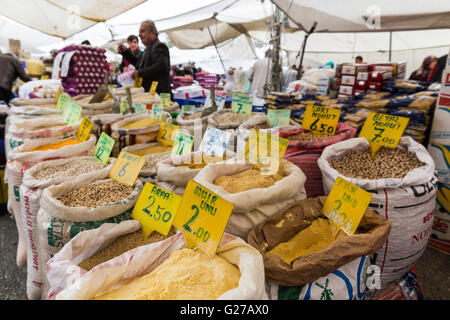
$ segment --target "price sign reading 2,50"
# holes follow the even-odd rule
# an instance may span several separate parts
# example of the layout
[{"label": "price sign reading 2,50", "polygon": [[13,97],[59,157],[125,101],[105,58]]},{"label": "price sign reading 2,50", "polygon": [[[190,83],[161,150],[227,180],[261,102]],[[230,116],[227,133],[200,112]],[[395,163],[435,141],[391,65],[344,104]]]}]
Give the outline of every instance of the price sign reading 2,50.
[{"label": "price sign reading 2,50", "polygon": [[191,228],[190,224],[192,224],[198,216],[199,214],[199,209],[196,205],[192,205],[191,208],[194,212],[194,215],[183,225],[183,229],[187,231],[188,232],[192,232],[193,235],[200,239],[204,242],[208,241],[211,235],[211,234],[202,227],[199,227],[194,233]]}]

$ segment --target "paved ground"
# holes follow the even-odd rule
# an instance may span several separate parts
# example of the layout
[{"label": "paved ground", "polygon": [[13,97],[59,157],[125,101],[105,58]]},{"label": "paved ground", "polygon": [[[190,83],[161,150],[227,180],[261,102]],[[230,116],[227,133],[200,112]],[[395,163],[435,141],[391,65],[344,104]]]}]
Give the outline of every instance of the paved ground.
[{"label": "paved ground", "polygon": [[[12,300],[27,299],[26,292],[26,268],[17,268],[16,263],[17,231],[14,220],[3,209],[0,213],[0,252],[1,256],[0,263],[0,300]],[[450,256],[440,252],[431,248],[427,248],[421,258],[416,265],[417,275],[426,299],[439,300],[450,300]]]}]

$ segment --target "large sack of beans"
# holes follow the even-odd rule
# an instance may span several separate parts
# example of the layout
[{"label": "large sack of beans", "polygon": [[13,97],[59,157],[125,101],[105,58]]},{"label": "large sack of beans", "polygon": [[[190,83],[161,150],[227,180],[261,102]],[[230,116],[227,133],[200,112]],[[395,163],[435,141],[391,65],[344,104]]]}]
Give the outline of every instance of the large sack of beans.
[{"label": "large sack of beans", "polygon": [[87,97],[82,99],[76,100],[76,104],[82,107],[82,115],[84,116],[108,113],[110,113],[113,111],[114,101],[113,99],[107,99],[101,102],[95,103],[90,103],[90,99],[91,100],[93,96],[89,96]]},{"label": "large sack of beans", "polygon": [[39,263],[38,254],[37,228],[36,219],[38,211],[40,207],[40,201],[43,190],[50,186],[69,181],[77,182],[88,178],[101,179],[107,178],[112,166],[112,162],[106,165],[100,162],[94,157],[77,157],[64,159],[45,161],[37,164],[25,172],[20,190],[20,198],[23,226],[23,231],[26,236],[27,256],[27,296],[29,300],[41,299],[42,279],[42,267]]},{"label": "large sack of beans", "polygon": [[229,233],[245,239],[252,228],[294,202],[306,198],[306,194],[304,186],[306,178],[302,171],[295,165],[287,161],[282,160],[278,171],[275,175],[262,174],[260,170],[252,169],[252,165],[247,163],[238,163],[235,161],[229,161],[217,163],[210,163],[200,171],[194,180],[226,200],[233,204],[233,210],[228,221],[225,231]]},{"label": "large sack of beans", "polygon": [[195,132],[201,132],[202,137],[205,132],[208,125],[208,119],[214,112],[215,108],[208,108],[200,111],[183,112],[178,114],[176,120],[177,124],[180,128],[185,129],[192,135],[195,137]]},{"label": "large sack of beans", "polygon": [[305,185],[306,192],[308,197],[315,197],[323,195],[323,190],[322,175],[317,163],[317,161],[326,147],[338,142],[353,138],[356,132],[356,129],[344,123],[339,123],[334,136],[322,135],[313,135],[310,131],[300,128],[280,128],[279,136],[290,140],[284,156],[284,159],[293,163],[299,167],[305,174],[307,178]]},{"label": "large sack of beans", "polygon": [[[54,137],[36,140],[22,145],[10,151],[9,158],[7,162],[6,169],[8,177],[8,207],[13,211],[18,232],[17,264],[20,268],[26,264],[26,251],[25,236],[23,233],[20,203],[20,187],[22,183],[23,176],[26,171],[38,163],[43,161],[82,156],[92,155],[95,148],[96,140],[95,136],[91,135],[88,140],[74,144],[74,138],[60,140]],[[50,149],[49,146],[55,148],[60,147],[56,149]]]},{"label": "large sack of beans", "polygon": [[139,174],[140,177],[149,177],[155,178],[157,171],[156,167],[158,162],[165,160],[171,157],[171,146],[165,146],[159,142],[154,142],[150,143],[138,144],[126,147],[122,149],[123,151],[135,154],[147,159]]},{"label": "large sack of beans", "polygon": [[[132,87],[128,89],[130,89],[130,92],[132,96],[142,94],[146,93],[143,87],[136,88]],[[113,94],[117,96],[126,96],[126,88],[124,87],[120,87],[118,88],[114,88],[113,90]],[[157,93],[154,94],[157,96]]]},{"label": "large sack of beans", "polygon": [[[373,161],[370,156],[369,143],[365,138],[356,138],[337,143],[326,148],[319,159],[318,164],[323,176],[324,192],[328,194],[338,176],[343,178],[371,193],[372,197],[370,207],[378,214],[391,222],[391,232],[384,246],[373,255],[373,263],[379,266],[381,270],[381,291],[395,281],[399,280],[413,266],[423,253],[430,235],[435,211],[437,178],[435,174],[435,164],[425,147],[406,136],[401,139],[396,149],[384,147],[378,151]],[[369,294],[374,297],[380,290],[375,290]]]},{"label": "large sack of beans", "polygon": [[[40,265],[45,266],[48,260],[53,256],[67,243],[81,231],[95,229],[105,223],[117,223],[130,219],[132,210],[143,188],[142,182],[138,179],[133,187],[121,184],[112,179],[99,180],[94,177],[90,177],[80,181],[71,181],[49,187],[44,190],[41,196],[41,205],[37,217],[39,250],[38,255]],[[43,285],[42,298],[46,298],[50,289],[44,273],[43,275]]]},{"label": "large sack of beans", "polygon": [[55,118],[39,117],[40,118],[12,122],[8,129],[8,133],[5,135],[6,153],[8,154],[10,150],[32,140],[53,137],[57,137],[61,139],[64,139],[75,136],[81,124],[81,120],[73,124],[69,124],[64,121],[62,117]]},{"label": "large sack of beans", "polygon": [[15,106],[51,106],[56,107],[55,99],[53,98],[21,98],[20,97],[12,99],[10,103]]},{"label": "large sack of beans", "polygon": [[161,122],[154,118],[153,119],[149,113],[145,113],[132,116],[117,122],[112,125],[112,133],[111,137],[116,141],[112,154],[113,156],[117,156],[124,147],[131,145],[143,143],[147,143],[156,141]]},{"label": "large sack of beans", "polygon": [[197,151],[183,155],[175,155],[157,163],[156,167],[157,181],[158,185],[164,189],[175,193],[182,196],[189,181],[194,178],[195,178],[200,171],[209,163],[232,159],[235,155],[233,152],[226,150],[225,155],[221,157],[207,155],[200,151]]},{"label": "large sack of beans", "polygon": [[367,209],[354,235],[348,236],[343,232],[335,229],[326,216],[320,212],[327,197],[309,198],[295,202],[253,228],[248,236],[248,243],[259,250],[263,258],[269,298],[276,300],[343,300],[363,299],[366,291],[366,270],[369,264],[368,256],[381,248],[389,235],[390,227],[390,222],[379,216],[371,209]]},{"label": "large sack of beans", "polygon": [[[148,238],[144,240],[140,222],[136,220],[132,219],[115,224],[111,223],[105,223],[95,229],[83,231],[78,234],[71,240],[52,258],[47,262],[46,275],[51,288],[48,299],[53,299],[56,294],[68,287],[80,277],[95,268],[107,261],[119,256],[132,249],[167,239],[177,233],[177,229],[173,225],[166,237],[154,230]],[[67,272],[68,268],[76,272]]]},{"label": "large sack of beans", "polygon": [[[75,266],[71,261],[72,257],[78,254],[77,260],[87,257],[91,250],[78,250],[78,244],[96,249],[99,241],[94,233],[88,234],[87,232],[74,239],[71,247],[66,247],[48,263],[48,276],[54,278],[69,272],[75,274],[62,284],[66,287],[54,296],[56,300],[86,300],[91,299],[104,300],[108,299],[127,300],[138,300],[142,299],[155,300],[263,300],[267,299],[264,286],[264,269],[261,257],[258,251],[241,239],[225,233],[222,238],[215,255],[212,259],[201,251],[186,248],[185,241],[182,233],[178,233],[165,240],[137,247],[101,264],[87,272]],[[71,253],[72,249],[76,250],[75,254]],[[55,285],[61,284],[55,281]]]}]

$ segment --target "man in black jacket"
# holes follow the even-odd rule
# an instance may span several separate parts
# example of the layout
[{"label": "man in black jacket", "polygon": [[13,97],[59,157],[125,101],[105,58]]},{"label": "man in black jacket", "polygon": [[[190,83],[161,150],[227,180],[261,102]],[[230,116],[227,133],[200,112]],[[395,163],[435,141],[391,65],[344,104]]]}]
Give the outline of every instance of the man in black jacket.
[{"label": "man in black jacket", "polygon": [[18,77],[25,82],[31,81],[32,79],[25,71],[21,63],[18,59],[13,56],[9,54],[4,54],[0,53],[0,100],[4,101],[8,104],[11,99],[12,93],[12,89],[14,80]]},{"label": "man in black jacket", "polygon": [[170,59],[168,46],[158,40],[158,32],[153,21],[147,20],[142,22],[139,31],[139,36],[142,42],[146,47],[143,54],[139,57],[134,56],[129,49],[124,50],[125,47],[119,47],[119,52],[122,53],[126,60],[136,66],[136,71],[132,74],[133,78],[141,77],[143,78],[142,85],[145,91],[148,92],[153,81],[157,81],[158,85],[156,91],[159,93],[170,93]]}]

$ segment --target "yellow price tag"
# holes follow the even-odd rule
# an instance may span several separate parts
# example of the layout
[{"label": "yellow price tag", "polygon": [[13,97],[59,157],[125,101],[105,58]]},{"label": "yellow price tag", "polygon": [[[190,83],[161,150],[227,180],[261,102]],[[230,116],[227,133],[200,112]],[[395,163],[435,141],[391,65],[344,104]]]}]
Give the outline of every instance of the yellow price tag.
[{"label": "yellow price tag", "polygon": [[281,138],[263,131],[253,129],[246,144],[244,154],[245,159],[251,163],[253,167],[261,169],[261,172],[268,174],[274,174],[278,171],[279,165],[284,156],[289,143],[288,139]]},{"label": "yellow price tag", "polygon": [[306,108],[302,124],[302,128],[310,131],[316,134],[322,134],[331,135],[331,136],[335,134],[341,112],[341,110],[333,108],[322,106],[308,105]]},{"label": "yellow price tag", "polygon": [[234,205],[194,181],[190,180],[186,188],[173,224],[183,232],[186,242],[187,248],[198,248],[210,257],[214,257],[215,253],[220,242],[232,211]]},{"label": "yellow price tag", "polygon": [[146,182],[144,187],[133,209],[131,216],[132,218],[141,222],[144,239],[147,239],[154,230],[165,236],[169,233],[182,198],[180,196],[168,191],[153,184]]},{"label": "yellow price tag", "polygon": [[358,137],[364,137],[368,140],[371,147],[371,153],[372,159],[374,159],[376,152],[383,146],[394,148],[396,147],[409,121],[409,118],[390,115],[380,113],[370,112]]},{"label": "yellow price tag", "polygon": [[54,100],[55,98],[55,103],[58,103],[59,97],[63,91],[63,88],[62,87],[58,87],[57,91],[55,93]]},{"label": "yellow price tag", "polygon": [[120,183],[126,184],[130,186],[133,186],[141,170],[145,163],[145,158],[139,156],[128,152],[121,151],[110,172],[109,177],[115,180]]},{"label": "yellow price tag", "polygon": [[150,88],[149,92],[151,96],[154,96],[155,93],[158,85],[158,81],[153,81]]},{"label": "yellow price tag", "polygon": [[84,141],[89,137],[91,129],[93,124],[91,120],[86,117],[83,117],[83,119],[77,133],[77,136],[79,140]]},{"label": "yellow price tag", "polygon": [[163,122],[160,127],[157,138],[157,141],[159,141],[165,146],[173,146],[175,138],[179,131],[180,127],[171,123],[165,122]]},{"label": "yellow price tag", "polygon": [[136,79],[135,77],[134,86],[136,88],[140,88],[142,85],[143,78],[141,77],[137,77]]},{"label": "yellow price tag", "polygon": [[328,217],[338,229],[340,229],[348,235],[353,235],[356,231],[359,224],[366,211],[369,204],[372,198],[372,194],[345,180],[338,176],[328,196],[322,209],[322,213]]}]

